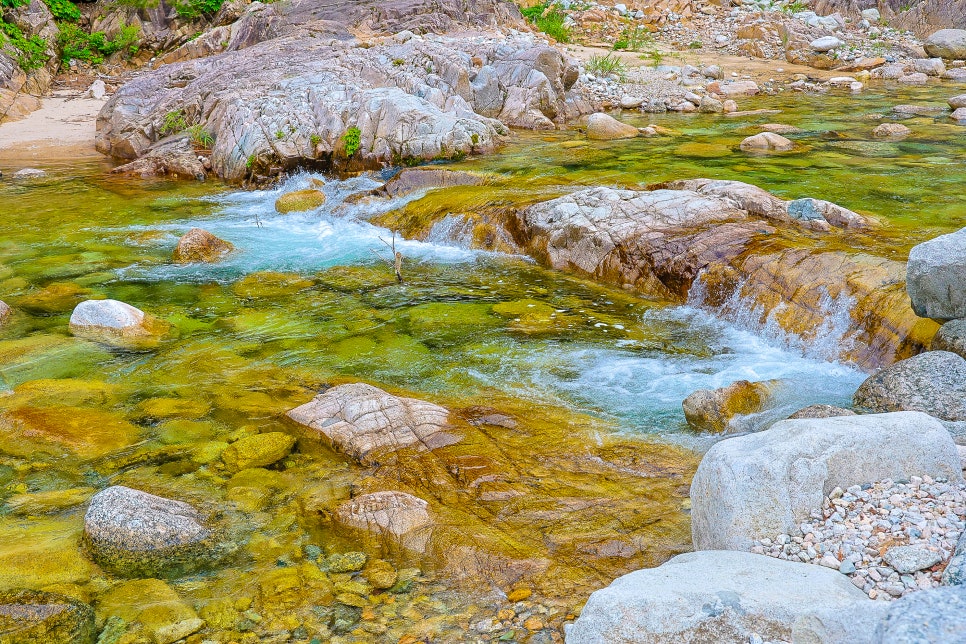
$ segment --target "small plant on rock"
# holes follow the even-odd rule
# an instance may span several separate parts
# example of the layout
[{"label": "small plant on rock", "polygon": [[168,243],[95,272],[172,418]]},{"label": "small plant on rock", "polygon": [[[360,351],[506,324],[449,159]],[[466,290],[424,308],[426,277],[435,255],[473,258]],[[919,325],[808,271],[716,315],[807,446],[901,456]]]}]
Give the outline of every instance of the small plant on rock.
[{"label": "small plant on rock", "polygon": [[320,135],[316,134],[312,134],[310,137],[310,141],[313,147],[317,146],[321,143],[322,139]]},{"label": "small plant on rock", "polygon": [[361,146],[361,130],[357,127],[354,126],[347,129],[343,135],[341,140],[344,145],[346,156],[351,157],[357,153]]},{"label": "small plant on rock", "polygon": [[178,133],[187,129],[188,125],[182,110],[174,110],[165,114],[160,131],[161,135],[168,135]]},{"label": "small plant on rock", "polygon": [[208,150],[210,150],[214,143],[214,139],[210,132],[201,125],[199,123],[191,126],[186,130],[190,137],[192,144],[196,147]]},{"label": "small plant on rock", "polygon": [[597,54],[590,57],[585,66],[586,70],[590,73],[596,76],[608,76],[613,74],[618,76],[622,80],[626,77],[627,69],[626,64],[618,57],[609,53],[602,56]]}]

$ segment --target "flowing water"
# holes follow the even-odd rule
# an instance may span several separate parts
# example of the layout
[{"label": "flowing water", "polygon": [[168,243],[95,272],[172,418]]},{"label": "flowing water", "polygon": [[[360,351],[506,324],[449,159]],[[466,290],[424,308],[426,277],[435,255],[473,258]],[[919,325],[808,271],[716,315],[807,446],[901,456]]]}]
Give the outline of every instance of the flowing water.
[{"label": "flowing water", "polygon": [[[638,119],[675,129],[678,136],[589,144],[573,131],[519,134],[498,154],[453,164],[493,176],[487,186],[447,189],[388,202],[344,203],[345,197],[380,185],[379,175],[326,181],[327,204],[312,212],[277,215],[272,204],[280,193],[307,186],[309,175],[294,176],[275,189],[241,192],[210,183],[139,182],[104,176],[102,164],[51,166],[47,180],[0,186],[5,215],[0,243],[0,297],[17,311],[0,338],[0,585],[55,589],[101,605],[117,579],[95,568],[79,543],[84,503],[97,488],[120,483],[208,506],[227,507],[243,553],[227,565],[170,583],[201,611],[212,632],[251,638],[285,630],[297,637],[336,630],[347,641],[397,640],[406,633],[456,639],[465,625],[498,604],[453,591],[431,561],[392,561],[414,583],[396,592],[367,595],[365,608],[346,606],[304,580],[305,552],[389,554],[332,531],[306,508],[306,493],[327,509],[346,499],[364,471],[336,453],[301,450],[242,486],[218,461],[227,442],[254,432],[292,430],[280,417],[326,384],[363,381],[456,408],[493,407],[519,418],[537,457],[517,456],[533,477],[561,483],[518,505],[519,517],[506,510],[493,518],[507,539],[529,540],[533,514],[559,497],[619,500],[588,529],[614,537],[621,514],[653,502],[657,519],[641,529],[636,554],[602,563],[574,555],[559,578],[536,584],[548,596],[568,594],[571,608],[612,576],[688,548],[686,484],[700,454],[715,438],[690,433],[680,403],[694,389],[721,387],[740,379],[781,381],[773,408],[742,423],[746,429],[760,428],[810,403],[846,404],[865,375],[851,366],[830,361],[850,340],[849,301],[827,301],[827,325],[806,343],[735,301],[711,311],[697,287],[686,304],[656,301],[541,268],[524,257],[455,245],[448,214],[532,202],[585,185],[634,186],[696,175],[748,181],[787,197],[822,197],[889,222],[874,242],[857,241],[857,248],[902,259],[914,243],[966,225],[966,130],[932,117],[906,119],[917,134],[901,142],[870,140],[871,114],[888,115],[894,103],[940,104],[949,91],[923,89],[806,101],[798,96],[762,99],[754,106],[781,109],[782,114],[736,118],[666,115]],[[70,311],[82,299],[105,297],[126,301],[170,323],[171,331],[153,349],[121,350],[72,337],[66,329]],[[800,127],[804,152],[756,158],[733,151],[754,124],[777,121]],[[170,253],[179,236],[196,225],[232,242],[238,251],[217,264],[173,265]],[[392,233],[375,223],[401,220],[423,231],[426,241],[394,240],[405,257],[405,283],[398,285],[384,260]],[[646,458],[652,473],[623,480],[579,472],[602,464],[627,474],[633,453]],[[299,569],[302,583],[294,597],[285,597],[278,571]],[[557,517],[541,536],[543,544],[578,528]],[[564,472],[550,464],[554,450],[571,455]],[[254,486],[270,490],[254,501],[238,491]],[[351,583],[350,576],[330,573],[328,583]],[[131,606],[151,603],[134,593]],[[528,556],[549,552],[542,544]]]}]

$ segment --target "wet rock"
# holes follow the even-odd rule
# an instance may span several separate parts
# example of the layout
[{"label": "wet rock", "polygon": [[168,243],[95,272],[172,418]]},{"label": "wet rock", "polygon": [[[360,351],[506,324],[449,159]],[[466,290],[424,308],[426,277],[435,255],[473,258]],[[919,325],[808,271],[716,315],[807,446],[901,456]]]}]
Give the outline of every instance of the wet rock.
[{"label": "wet rock", "polygon": [[152,332],[149,320],[143,311],[123,302],[109,299],[105,300],[87,300],[80,303],[74,308],[69,321],[70,331],[75,335],[91,339],[120,338],[150,336]]},{"label": "wet rock", "polygon": [[205,230],[198,228],[192,228],[179,239],[173,254],[173,260],[178,263],[197,262],[215,262],[231,252],[235,248],[232,244],[217,237]]},{"label": "wet rock", "polygon": [[722,102],[712,97],[706,95],[700,98],[699,112],[704,113],[719,113],[724,111],[724,107]]},{"label": "wet rock", "polygon": [[357,552],[351,552],[343,554],[333,554],[325,558],[323,567],[327,572],[334,573],[340,573],[357,572],[361,570],[365,567],[367,559],[365,553]]},{"label": "wet rock", "polygon": [[94,488],[82,487],[43,492],[25,493],[12,495],[6,500],[7,505],[14,514],[23,515],[39,515],[58,511],[79,505],[87,501],[95,492]]},{"label": "wet rock", "polygon": [[203,628],[205,623],[188,603],[181,599],[175,590],[159,579],[140,579],[121,583],[109,590],[100,597],[97,606],[98,617],[119,619],[126,623],[139,623],[155,644],[169,644],[192,634]]},{"label": "wet rock", "polygon": [[772,132],[778,134],[787,134],[802,133],[801,129],[797,127],[785,124],[773,123],[769,123],[758,126],[762,132]]},{"label": "wet rock", "polygon": [[619,578],[606,588],[593,593],[575,623],[567,629],[567,643],[572,644],[593,644],[606,641],[620,641],[654,644],[673,641],[744,642],[765,635],[771,640],[790,640],[793,623],[803,613],[825,609],[842,609],[853,604],[873,604],[839,572],[812,565],[788,562],[744,552],[709,551],[682,554],[655,568],[639,570]]},{"label": "wet rock", "polygon": [[373,191],[373,195],[395,197],[427,189],[459,186],[480,185],[486,181],[485,177],[474,173],[433,168],[416,168],[412,169],[403,169],[381,187]]},{"label": "wet rock", "polygon": [[954,586],[926,590],[912,594],[892,603],[886,617],[879,625],[876,632],[877,641],[892,644],[911,644],[953,642],[962,640],[962,635],[966,630],[966,586]]},{"label": "wet rock", "polygon": [[2,327],[10,318],[12,314],[12,308],[4,302],[0,300],[0,327]]},{"label": "wet rock", "polygon": [[[790,218],[815,227],[815,224],[828,224],[837,228],[856,229],[863,229],[873,227],[878,224],[874,219],[859,214],[833,203],[824,200],[809,198],[802,198],[788,202],[786,209]],[[821,225],[816,228],[821,229]]]},{"label": "wet rock", "polygon": [[429,512],[427,502],[410,494],[396,491],[384,491],[361,495],[339,506],[335,513],[335,522],[341,526],[364,531],[379,539],[388,539],[406,549],[418,552],[425,552],[431,535],[434,522]]},{"label": "wet rock", "polygon": [[0,593],[0,640],[5,644],[32,644],[44,642],[60,644],[93,644],[96,634],[93,610],[85,604],[60,594],[31,590],[7,590]]},{"label": "wet rock", "polygon": [[907,278],[906,287],[914,310],[917,315],[943,321],[961,318],[966,318],[966,228],[957,232],[937,237],[912,248],[907,266]]},{"label": "wet rock", "polygon": [[924,543],[906,546],[895,546],[887,550],[883,555],[883,559],[894,569],[901,574],[913,573],[934,566],[943,560],[942,553],[929,549]]},{"label": "wet rock", "polygon": [[896,123],[883,123],[874,128],[872,132],[873,136],[881,138],[895,138],[908,136],[912,131],[911,129],[904,125]]},{"label": "wet rock", "polygon": [[42,170],[34,168],[23,168],[12,175],[12,180],[25,180],[38,179],[47,177],[47,173]]},{"label": "wet rock", "polygon": [[853,403],[855,407],[872,413],[907,410],[921,411],[946,421],[966,421],[966,359],[954,353],[943,351],[931,351],[896,363],[868,378],[854,394]]},{"label": "wet rock", "polygon": [[372,587],[378,589],[387,589],[393,587],[396,583],[398,579],[398,574],[391,564],[383,560],[377,559],[369,562],[364,571],[364,575]]},{"label": "wet rock", "polygon": [[966,94],[961,94],[956,96],[952,97],[947,101],[950,106],[953,110],[966,107]]},{"label": "wet rock", "polygon": [[587,138],[595,140],[610,140],[632,138],[639,136],[640,133],[636,127],[623,123],[604,113],[595,113],[590,116],[587,121]]},{"label": "wet rock", "polygon": [[416,446],[425,449],[432,449],[457,442],[458,437],[446,431],[450,426],[448,409],[417,399],[397,397],[375,387],[362,383],[353,383],[332,388],[318,395],[310,402],[288,412],[287,416],[306,428],[305,435],[312,438],[325,439],[331,446],[364,464],[372,464],[400,449]]},{"label": "wet rock", "polygon": [[227,466],[234,470],[240,470],[263,467],[273,464],[287,456],[296,442],[296,438],[282,432],[268,432],[240,439],[229,446],[222,454],[222,459]]},{"label": "wet rock", "polygon": [[932,341],[930,349],[934,351],[945,351],[954,353],[966,359],[966,319],[959,320],[953,320],[942,325]]},{"label": "wet rock", "polygon": [[966,107],[956,108],[950,115],[950,118],[956,121],[961,124],[966,124]]},{"label": "wet rock", "polygon": [[924,47],[928,55],[949,60],[966,59],[966,29],[942,29],[933,33],[927,37],[924,43]]},{"label": "wet rock", "polygon": [[772,381],[768,382],[752,382],[741,380],[723,388],[712,390],[699,390],[689,395],[683,402],[684,413],[688,424],[693,430],[719,433],[727,430],[730,421],[736,416],[756,413],[764,410],[776,383]]},{"label": "wet rock", "polygon": [[830,405],[816,404],[801,409],[789,416],[789,419],[805,419],[828,418],[842,416],[852,416],[856,415],[854,411]]},{"label": "wet rock", "polygon": [[95,561],[103,567],[121,576],[177,576],[197,569],[219,554],[213,543],[213,532],[199,512],[189,504],[157,496],[122,486],[112,486],[94,496],[85,516],[84,527],[84,540]]},{"label": "wet rock", "polygon": [[691,485],[692,515],[692,538],[696,549],[749,549],[757,539],[770,538],[777,534],[792,534],[814,509],[821,507],[825,495],[837,486],[843,488],[888,478],[897,479],[925,475],[957,482],[963,480],[958,453],[949,433],[939,421],[917,411],[900,413],[781,421],[765,431],[724,440],[714,445],[702,459]]},{"label": "wet rock", "polygon": [[165,176],[202,181],[206,178],[207,172],[205,165],[194,148],[191,138],[184,134],[177,134],[158,141],[145,148],[139,158],[129,163],[114,168],[111,172],[115,174],[135,175],[145,179]]},{"label": "wet rock", "polygon": [[275,203],[275,208],[277,212],[284,214],[291,212],[299,212],[311,210],[317,208],[325,203],[325,194],[319,190],[313,189],[305,189],[287,193],[279,197]]},{"label": "wet rock", "polygon": [[756,135],[750,136],[741,141],[739,146],[742,151],[789,151],[795,148],[794,142],[778,134],[771,132],[763,132]]}]

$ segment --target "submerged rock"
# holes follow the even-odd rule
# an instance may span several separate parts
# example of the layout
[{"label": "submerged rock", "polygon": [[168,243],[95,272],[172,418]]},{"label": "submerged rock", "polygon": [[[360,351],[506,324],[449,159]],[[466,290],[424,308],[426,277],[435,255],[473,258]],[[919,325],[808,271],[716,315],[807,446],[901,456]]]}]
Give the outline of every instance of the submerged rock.
[{"label": "submerged rock", "polygon": [[468,172],[448,170],[439,168],[414,168],[402,170],[394,176],[382,186],[372,191],[373,195],[380,196],[397,197],[422,190],[457,186],[480,185],[484,183],[486,179],[481,175]]},{"label": "submerged rock", "polygon": [[869,412],[921,411],[946,421],[966,421],[966,359],[948,351],[931,351],[896,363],[883,369],[863,382],[853,396],[853,406]]},{"label": "submerged rock", "polygon": [[842,574],[826,568],[742,552],[706,551],[679,555],[658,567],[636,571],[617,579],[609,586],[592,594],[575,623],[567,629],[567,644],[597,644],[603,642],[632,642],[640,644],[662,644],[668,642],[744,642],[761,638],[790,641],[793,624],[801,615],[817,610],[842,610],[855,604],[864,605],[873,603]]},{"label": "submerged rock", "polygon": [[174,261],[179,263],[198,262],[215,262],[231,252],[235,248],[232,244],[219,238],[207,231],[199,228],[193,228],[180,238],[174,251],[173,256]]},{"label": "submerged rock", "polygon": [[378,538],[387,538],[405,548],[417,552],[425,552],[431,535],[434,522],[429,512],[427,502],[411,494],[395,491],[384,491],[361,495],[339,506],[335,513],[335,522],[343,526],[365,531]]},{"label": "submerged rock", "polygon": [[195,570],[223,554],[214,542],[214,533],[198,510],[186,503],[164,498],[122,486],[112,486],[94,496],[85,516],[84,527],[84,540],[94,559],[101,566],[121,576],[178,576]]},{"label": "submerged rock", "polygon": [[361,382],[334,387],[318,395],[310,402],[288,412],[287,416],[307,429],[305,435],[319,439],[324,438],[331,446],[364,464],[372,464],[400,449],[416,446],[427,449],[432,449],[457,442],[460,438],[446,431],[450,426],[448,409],[417,399],[397,397],[370,385]]},{"label": "submerged rock", "polygon": [[780,135],[773,132],[764,132],[748,137],[741,141],[739,146],[742,151],[789,151],[795,148],[794,142]]},{"label": "submerged rock", "polygon": [[950,321],[942,325],[932,341],[930,349],[934,351],[945,351],[954,353],[966,359],[966,319],[959,319]]},{"label": "submerged rock", "polygon": [[34,168],[24,168],[14,173],[11,177],[15,180],[25,180],[38,179],[47,177],[47,173],[42,170]]},{"label": "submerged rock", "polygon": [[873,136],[881,138],[895,138],[908,136],[912,131],[911,129],[904,125],[896,123],[883,123],[874,128],[872,132]]},{"label": "submerged rock", "polygon": [[587,121],[587,138],[595,140],[612,140],[619,139],[634,138],[640,135],[639,131],[636,127],[623,123],[604,113],[595,113],[590,116]]},{"label": "submerged rock", "polygon": [[9,590],[0,592],[0,641],[4,644],[31,644],[40,643],[63,644],[93,644],[96,634],[93,610],[88,605],[60,594],[31,590]]},{"label": "submerged rock", "polygon": [[723,388],[712,390],[698,390],[687,397],[683,402],[684,415],[689,426],[696,431],[723,432],[728,428],[729,423],[735,416],[752,414],[762,411],[769,399],[776,384],[774,381],[764,382],[752,382],[741,380]]},{"label": "submerged rock", "polygon": [[696,549],[749,549],[755,540],[772,537],[776,534],[792,534],[812,511],[821,507],[824,498],[831,490],[889,478],[894,480],[925,475],[957,482],[962,480],[961,463],[950,434],[939,421],[919,412],[780,421],[765,431],[728,439],[715,444],[702,459],[691,485],[693,543]]},{"label": "submerged rock", "polygon": [[205,623],[188,603],[179,597],[176,591],[160,579],[138,579],[119,584],[102,595],[98,602],[98,615],[121,620],[126,623],[140,623],[155,644],[171,644],[200,630]]},{"label": "submerged rock", "polygon": [[943,235],[913,247],[909,255],[906,286],[913,308],[917,315],[943,321],[961,318],[966,318],[966,227],[954,233]]},{"label": "submerged rock", "polygon": [[324,204],[326,199],[325,195],[322,191],[315,189],[305,189],[287,193],[279,197],[275,203],[275,208],[277,212],[284,214],[291,212],[298,212],[312,210]]},{"label": "submerged rock", "polygon": [[240,439],[229,446],[222,454],[222,459],[227,466],[235,470],[241,470],[268,466],[280,460],[289,454],[296,441],[295,437],[289,435],[282,432],[269,432]]}]

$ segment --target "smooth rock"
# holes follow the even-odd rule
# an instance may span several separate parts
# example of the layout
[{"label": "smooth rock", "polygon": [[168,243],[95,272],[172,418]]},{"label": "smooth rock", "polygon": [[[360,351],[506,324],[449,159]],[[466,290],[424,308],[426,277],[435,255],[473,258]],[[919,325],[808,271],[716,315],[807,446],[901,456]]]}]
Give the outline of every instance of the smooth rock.
[{"label": "smooth rock", "polygon": [[924,544],[916,544],[907,546],[896,546],[888,549],[883,555],[884,561],[901,574],[908,574],[929,568],[941,562],[943,558],[941,553],[927,548]]},{"label": "smooth rock", "polygon": [[906,288],[912,302],[912,307],[917,315],[943,321],[962,318],[966,318],[966,227],[956,232],[940,236],[911,248],[907,268]]},{"label": "smooth rock", "polygon": [[830,405],[816,404],[801,409],[789,416],[789,419],[802,419],[827,418],[843,416],[852,416],[856,415],[854,411],[847,409]]},{"label": "smooth rock", "polygon": [[716,81],[708,85],[706,89],[710,93],[717,94],[726,98],[731,98],[755,95],[760,93],[760,87],[753,81],[748,80],[744,81],[720,82]]},{"label": "smooth rock", "polygon": [[426,501],[410,494],[397,491],[384,491],[362,495],[344,503],[337,508],[335,514],[335,521],[343,526],[365,531],[377,539],[389,539],[407,549],[421,553],[426,551],[434,523]]},{"label": "smooth rock", "polygon": [[196,569],[214,554],[212,543],[213,533],[200,513],[189,504],[157,496],[122,486],[112,486],[94,496],[85,516],[84,525],[84,540],[94,559],[101,566],[121,576],[176,576]]},{"label": "smooth rock", "polygon": [[950,118],[960,123],[966,123],[966,107],[956,108],[950,115]]},{"label": "smooth rock", "polygon": [[701,98],[698,107],[700,113],[719,113],[724,111],[724,107],[722,102],[710,96],[706,95]]},{"label": "smooth rock", "polygon": [[966,359],[954,353],[943,351],[929,351],[886,367],[863,382],[853,396],[853,403],[856,408],[869,412],[921,411],[946,421],[966,421]]},{"label": "smooth rock", "polygon": [[405,168],[396,174],[382,186],[372,191],[372,195],[387,197],[396,197],[430,189],[461,186],[482,185],[487,180],[484,176],[469,172],[457,171],[440,168]]},{"label": "smooth rock", "polygon": [[822,567],[785,561],[744,552],[717,551],[681,554],[656,568],[639,570],[618,578],[607,587],[593,593],[575,623],[567,628],[567,644],[633,643],[638,644],[664,644],[670,642],[747,642],[762,634],[771,640],[790,640],[793,623],[803,614],[814,611],[840,609],[856,603],[863,605],[873,603],[840,573]]},{"label": "smooth rock", "polygon": [[724,440],[714,445],[702,459],[691,483],[692,537],[695,549],[749,549],[755,540],[781,534],[793,534],[796,529],[836,486],[843,488],[888,478],[895,479],[926,475],[956,482],[963,480],[957,449],[949,433],[938,420],[920,412],[899,413],[780,421],[765,431]]},{"label": "smooth rock", "polygon": [[102,100],[106,94],[106,86],[103,80],[97,78],[87,90],[86,94],[96,100]]},{"label": "smooth rock", "polygon": [[911,129],[904,125],[896,123],[882,123],[873,129],[872,134],[874,137],[883,138],[895,138],[908,136],[912,131]]},{"label": "smooth rock", "polygon": [[951,97],[947,102],[953,110],[966,107],[966,94],[961,94],[953,97]]},{"label": "smooth rock", "polygon": [[794,142],[778,134],[771,132],[764,132],[748,137],[742,140],[739,147],[745,151],[789,151],[795,148]]},{"label": "smooth rock", "polygon": [[92,644],[97,634],[93,610],[87,605],[69,597],[54,593],[31,590],[15,589],[0,592],[0,641],[4,644]]},{"label": "smooth rock", "polygon": [[640,107],[643,103],[645,99],[642,97],[630,95],[624,95],[620,101],[620,105],[622,109],[635,109]]},{"label": "smooth rock", "polygon": [[846,605],[807,611],[796,619],[792,628],[791,641],[795,644],[828,644],[832,643],[853,644],[882,644],[876,637],[876,629],[889,610],[890,603],[881,602],[855,602]]},{"label": "smooth rock", "polygon": [[150,321],[142,310],[117,300],[105,299],[107,300],[86,300],[77,304],[70,317],[69,326],[71,333],[78,336],[96,339],[106,338],[126,338],[152,335]]},{"label": "smooth rock", "polygon": [[207,231],[199,228],[192,228],[180,238],[173,253],[173,260],[178,263],[199,262],[214,262],[228,254],[235,248],[232,244],[219,238]]},{"label": "smooth rock", "polygon": [[587,118],[587,138],[594,140],[610,140],[632,138],[639,136],[639,131],[633,126],[623,123],[604,113],[596,113]]},{"label": "smooth rock", "polygon": [[966,319],[959,319],[950,321],[942,325],[939,330],[933,338],[930,349],[934,351],[945,351],[954,353],[966,359]]},{"label": "smooth rock", "polygon": [[449,427],[449,412],[444,408],[422,400],[397,397],[375,387],[362,383],[353,383],[332,388],[316,396],[312,401],[288,412],[287,416],[307,429],[304,435],[318,439],[324,438],[331,446],[364,464],[374,464],[387,455],[392,455],[398,450],[411,447],[432,449],[457,442],[458,438],[445,430]]},{"label": "smooth rock", "polygon": [[806,197],[787,202],[787,213],[794,220],[805,223],[814,222],[823,222],[838,228],[868,228],[876,225],[876,221],[828,201]]},{"label": "smooth rock", "polygon": [[313,189],[305,189],[287,193],[279,197],[275,203],[275,208],[277,212],[284,214],[291,212],[299,212],[311,210],[317,208],[325,203],[325,194],[319,190]]},{"label": "smooth rock", "polygon": [[924,47],[927,53],[931,56],[947,59],[959,60],[966,59],[966,29],[942,29],[933,33],[927,37],[924,43]]},{"label": "smooth rock", "polygon": [[826,36],[813,40],[809,45],[812,50],[816,52],[823,53],[842,47],[845,44],[840,40],[833,36]]},{"label": "smooth rock", "polygon": [[283,432],[269,432],[243,438],[231,444],[222,454],[222,459],[227,466],[234,470],[241,470],[250,468],[263,467],[273,464],[288,455],[297,439]]},{"label": "smooth rock", "polygon": [[929,78],[926,74],[919,72],[909,73],[898,78],[898,82],[902,84],[919,85],[923,85],[927,83]]},{"label": "smooth rock", "polygon": [[911,594],[892,603],[884,619],[879,623],[876,633],[878,642],[885,644],[950,644],[963,642],[966,631],[966,586],[952,586],[931,589]]},{"label": "smooth rock", "polygon": [[775,386],[776,382],[750,382],[742,379],[726,387],[713,390],[698,390],[689,395],[682,404],[687,423],[694,431],[722,432],[727,429],[730,421],[736,416],[752,414],[762,411],[769,399]]},{"label": "smooth rock", "polygon": [[940,76],[947,70],[941,58],[929,58],[927,59],[917,59],[913,60],[913,70],[918,73],[922,73],[928,76]]},{"label": "smooth rock", "polygon": [[12,180],[25,180],[45,178],[47,174],[45,171],[33,168],[23,168],[12,175]]}]

